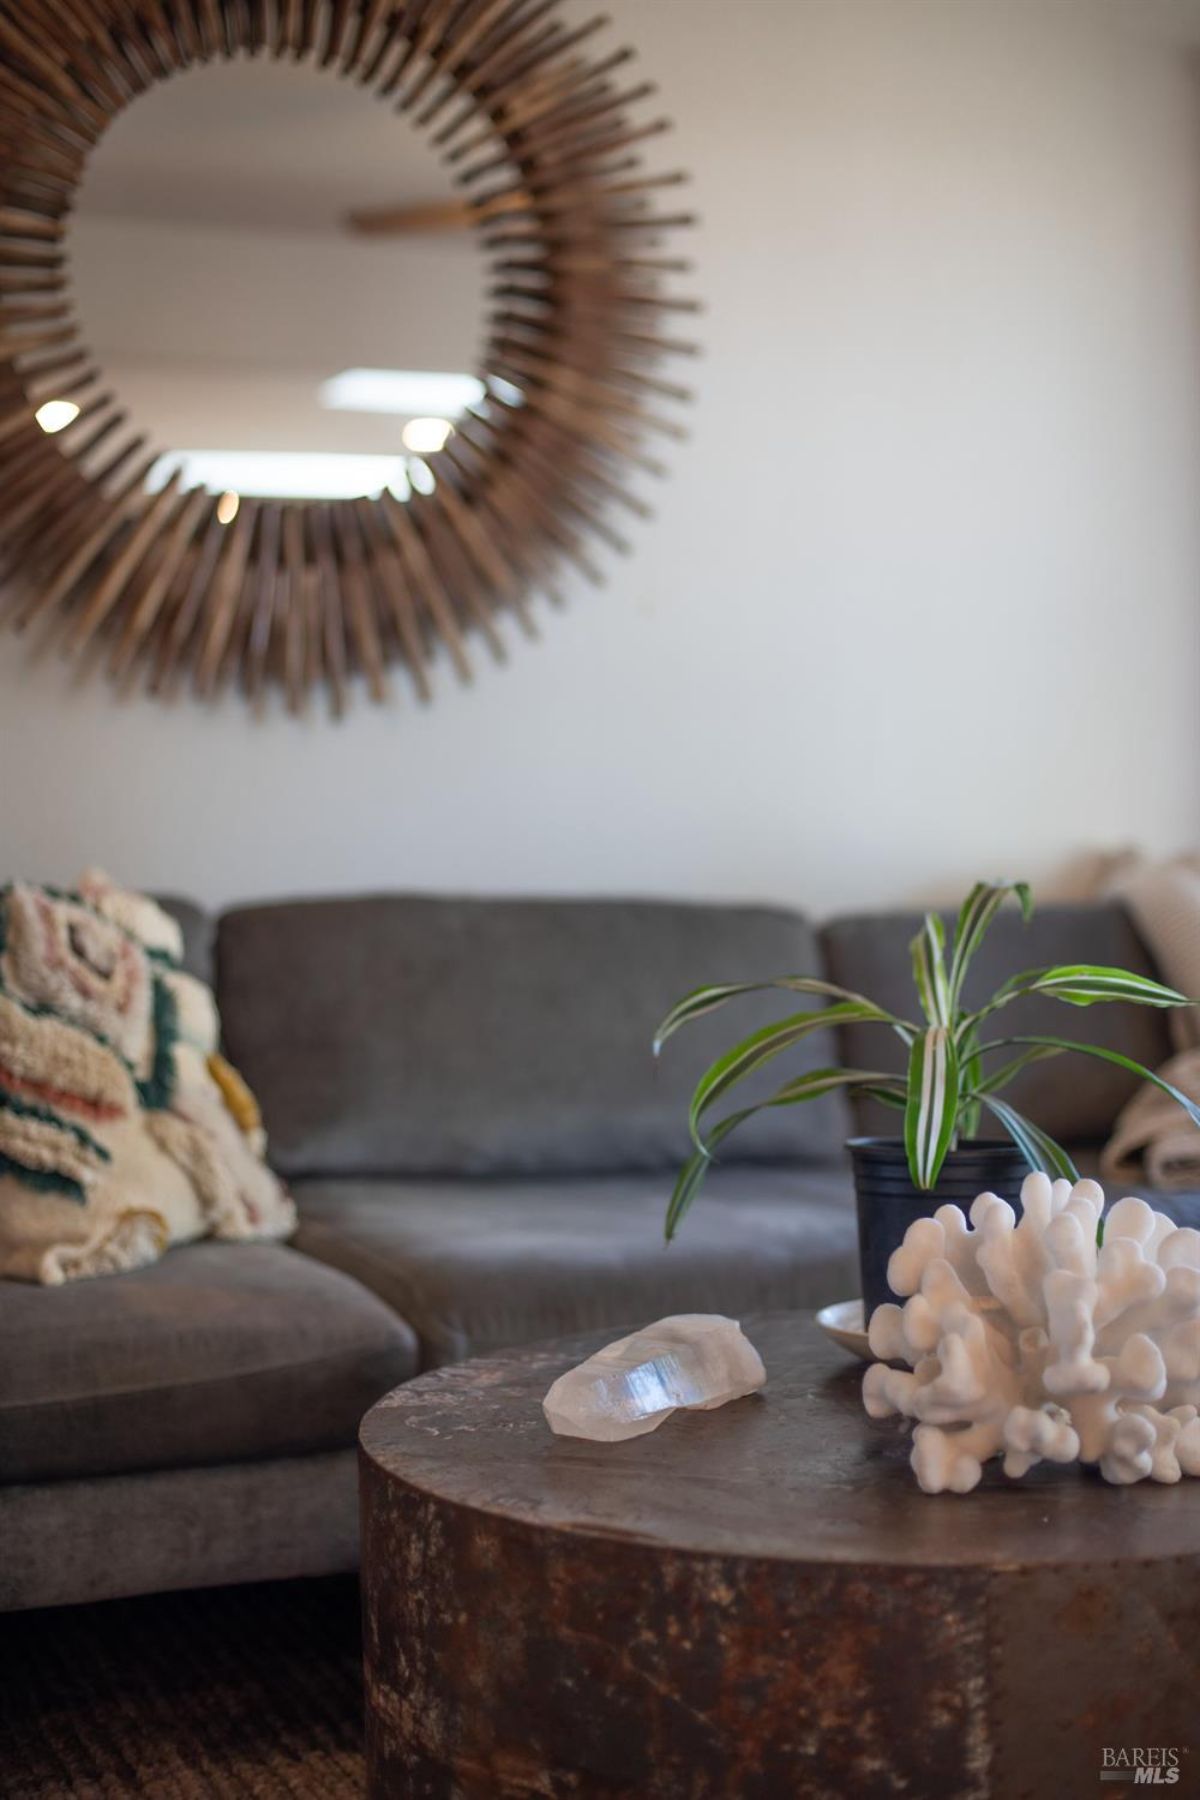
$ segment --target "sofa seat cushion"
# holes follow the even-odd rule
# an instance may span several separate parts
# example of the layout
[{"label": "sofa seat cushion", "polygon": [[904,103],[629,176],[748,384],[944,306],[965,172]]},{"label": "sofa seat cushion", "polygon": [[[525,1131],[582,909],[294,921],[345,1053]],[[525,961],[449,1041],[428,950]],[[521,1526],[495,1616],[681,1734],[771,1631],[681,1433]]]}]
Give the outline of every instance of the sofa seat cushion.
[{"label": "sofa seat cushion", "polygon": [[731,1165],[714,1171],[672,1244],[663,1242],[664,1209],[671,1185],[669,1177],[643,1176],[481,1182],[377,1180],[304,1183],[296,1190],[301,1222],[295,1242],[302,1250],[355,1276],[407,1319],[420,1339],[423,1366],[434,1366],[505,1346],[600,1327],[632,1327],[675,1312],[712,1311],[735,1316],[772,1309],[810,1307],[857,1293],[856,1228],[848,1174],[838,1165],[823,1170]]},{"label": "sofa seat cushion", "polygon": [[[272,1161],[287,1176],[574,1174],[674,1168],[688,1156],[687,1100],[700,1073],[741,1036],[765,1021],[820,1004],[777,993],[744,997],[679,1033],[655,1064],[652,1036],[670,1005],[706,982],[760,981],[782,973],[820,972],[815,933],[801,916],[777,909],[630,901],[449,899],[401,895],[284,903],[224,913],[217,939],[217,990],[227,1052],[258,1095],[271,1136]],[[838,1095],[761,1115],[728,1142],[729,1160],[825,1159],[838,1155],[849,1125]],[[775,1089],[788,1075],[831,1063],[834,1043],[821,1032],[737,1092],[739,1104]]]},{"label": "sofa seat cushion", "polygon": [[0,1482],[23,1482],[318,1452],[354,1444],[361,1414],[384,1392],[413,1373],[418,1359],[414,1335],[379,1300],[340,1273],[282,1246],[201,1244],[173,1251],[159,1263],[139,1271],[48,1288],[0,1281]]}]

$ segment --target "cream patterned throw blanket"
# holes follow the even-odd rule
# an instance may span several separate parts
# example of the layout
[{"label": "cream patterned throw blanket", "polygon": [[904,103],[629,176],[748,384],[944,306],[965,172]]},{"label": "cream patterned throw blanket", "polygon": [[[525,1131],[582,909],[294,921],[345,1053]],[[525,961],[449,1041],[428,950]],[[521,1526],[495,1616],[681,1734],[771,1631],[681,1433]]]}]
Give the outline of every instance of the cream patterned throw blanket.
[{"label": "cream patterned throw blanket", "polygon": [[264,1160],[264,1141],[253,1097],[217,1054],[218,1020],[211,991],[181,969],[182,940],[177,923],[150,899],[120,889],[94,870],[71,893],[21,883],[0,890],[0,1275],[52,1284],[141,1266],[157,1259],[168,1246],[209,1235],[227,1239],[284,1238],[295,1228],[293,1205]]},{"label": "cream patterned throw blanket", "polygon": [[[1200,998],[1200,855],[1186,855],[1156,863],[1129,851],[1113,858],[1099,885],[1126,904],[1152,953],[1162,980],[1184,994]],[[1142,1181],[1165,1191],[1200,1188],[1200,1132],[1167,1094],[1146,1083],[1120,1113],[1102,1157],[1102,1176],[1121,1183]],[[1200,1104],[1200,1008],[1180,1008],[1167,1015],[1176,1053],[1157,1073]]]}]

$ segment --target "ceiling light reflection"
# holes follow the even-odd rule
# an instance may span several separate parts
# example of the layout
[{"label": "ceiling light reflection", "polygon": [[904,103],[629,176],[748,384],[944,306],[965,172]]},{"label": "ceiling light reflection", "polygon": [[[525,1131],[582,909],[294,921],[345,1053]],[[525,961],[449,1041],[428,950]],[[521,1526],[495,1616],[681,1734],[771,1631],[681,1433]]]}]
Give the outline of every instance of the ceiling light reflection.
[{"label": "ceiling light reflection", "polygon": [[484,397],[484,382],[467,373],[358,368],[350,368],[324,382],[319,389],[320,403],[328,409],[408,415],[447,415],[452,418]]},{"label": "ceiling light reflection", "polygon": [[46,434],[54,434],[64,429],[78,417],[80,408],[75,402],[63,399],[52,399],[42,404],[35,412],[35,420]]},{"label": "ceiling light reflection", "polygon": [[404,478],[406,460],[400,455],[317,452],[250,451],[226,449],[187,449],[164,455],[152,470],[147,485],[153,492],[162,488],[176,470],[181,470],[184,487],[204,487],[217,494],[283,499],[349,499],[378,494]]},{"label": "ceiling light reflection", "polygon": [[410,420],[404,427],[401,434],[403,443],[408,450],[421,454],[438,452],[443,448],[453,428],[449,420],[437,417],[418,417]]}]

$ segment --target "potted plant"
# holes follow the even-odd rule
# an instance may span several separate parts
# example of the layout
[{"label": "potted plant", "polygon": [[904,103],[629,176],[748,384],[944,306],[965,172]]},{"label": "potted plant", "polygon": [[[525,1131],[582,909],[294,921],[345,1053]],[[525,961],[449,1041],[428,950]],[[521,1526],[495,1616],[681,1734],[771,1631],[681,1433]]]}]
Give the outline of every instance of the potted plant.
[{"label": "potted plant", "polygon": [[[705,1072],[692,1095],[688,1121],[696,1150],[681,1172],[668,1205],[665,1236],[672,1239],[724,1138],[762,1108],[800,1104],[837,1089],[855,1090],[893,1107],[903,1115],[903,1136],[852,1140],[865,1313],[888,1297],[886,1263],[910,1223],[947,1201],[967,1201],[989,1189],[1013,1199],[1027,1168],[1077,1181],[1077,1172],[1066,1150],[1000,1096],[1017,1072],[1042,1059],[1073,1050],[1116,1064],[1165,1090],[1200,1126],[1200,1108],[1160,1076],[1116,1051],[1063,1038],[1038,1035],[993,1036],[991,1020],[1020,995],[1040,993],[1077,1007],[1113,1000],[1165,1008],[1195,1004],[1182,994],[1130,971],[1091,965],[1064,965],[1023,971],[1006,980],[983,1005],[967,1010],[961,996],[969,965],[1005,898],[1015,895],[1027,923],[1033,910],[1030,887],[1024,882],[976,883],[961,906],[950,946],[938,914],[929,913],[910,947],[920,1020],[902,1019],[861,995],[820,979],[799,976],[697,989],[674,1006],[655,1035],[655,1053],[682,1026],[741,994],[772,989],[818,997],[828,1003],[765,1026],[734,1046]],[[769,1097],[713,1121],[712,1111],[742,1080],[814,1032],[852,1022],[874,1022],[898,1035],[908,1049],[907,1075],[831,1067],[804,1072]],[[980,1139],[977,1135],[985,1111],[1002,1129],[1007,1139]]]}]

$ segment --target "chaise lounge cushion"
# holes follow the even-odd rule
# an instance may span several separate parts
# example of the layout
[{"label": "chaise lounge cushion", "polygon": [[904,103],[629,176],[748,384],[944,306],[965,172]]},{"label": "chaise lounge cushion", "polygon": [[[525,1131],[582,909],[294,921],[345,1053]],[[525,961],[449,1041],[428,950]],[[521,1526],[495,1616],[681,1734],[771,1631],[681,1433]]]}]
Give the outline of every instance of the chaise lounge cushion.
[{"label": "chaise lounge cushion", "polygon": [[[814,971],[818,960],[814,934],[802,917],[783,911],[643,902],[460,900],[414,897],[380,897],[264,906],[224,914],[218,930],[217,989],[227,1053],[256,1091],[270,1127],[272,1160],[287,1175],[570,1173],[672,1168],[687,1156],[686,1096],[709,1061],[763,1020],[819,1004],[780,995],[746,997],[679,1034],[654,1066],[651,1036],[670,1004],[697,985]],[[822,1160],[838,1152],[847,1122],[836,1096],[825,1101],[762,1115],[728,1143],[729,1158]],[[786,1072],[828,1064],[834,1046],[824,1032],[797,1047]],[[785,1075],[771,1066],[759,1091],[771,1091]]]},{"label": "chaise lounge cushion", "polygon": [[148,1269],[51,1288],[0,1283],[0,1483],[23,1482],[296,1455],[353,1445],[362,1413],[384,1392],[415,1372],[417,1356],[414,1334],[377,1299],[332,1269],[278,1245],[203,1243],[175,1251]]},{"label": "chaise lounge cushion", "polygon": [[848,1176],[839,1165],[822,1170],[732,1165],[714,1171],[672,1245],[663,1242],[663,1215],[671,1179],[652,1175],[555,1180],[310,1182],[298,1187],[300,1249],[357,1277],[411,1322],[420,1340],[422,1366],[435,1366],[499,1347],[592,1328],[637,1326],[673,1312],[712,1311],[737,1316],[756,1311],[817,1305],[857,1293],[856,1230]]},{"label": "chaise lounge cushion", "polygon": [[[1122,967],[1157,979],[1158,973],[1126,910],[1117,902],[1085,905],[1051,905],[1038,909],[1027,927],[1016,908],[1006,908],[997,917],[971,967],[965,989],[966,1004],[977,1005],[1011,975],[1036,967],[1083,962]],[[1065,1054],[1029,1067],[1003,1096],[1064,1144],[1096,1144],[1108,1139],[1116,1114],[1138,1088],[1138,1078],[1100,1059]],[[1103,1003],[1083,1009],[1038,995],[1013,1002],[991,1019],[989,1034],[995,1037],[1023,1034],[1053,1035],[1116,1050],[1154,1070],[1172,1053],[1166,1015],[1154,1009]],[[918,915],[888,914],[842,918],[825,928],[823,944],[830,980],[864,994],[901,1016],[912,1018],[916,1004],[908,945],[921,924]],[[890,1070],[904,1066],[904,1048],[892,1034],[878,1026],[852,1025],[841,1030],[842,1053],[849,1066]],[[858,1130],[895,1136],[898,1116],[871,1100],[854,1103]],[[984,1136],[1003,1136],[1002,1129],[985,1117]],[[945,914],[948,935],[954,918]]]}]

